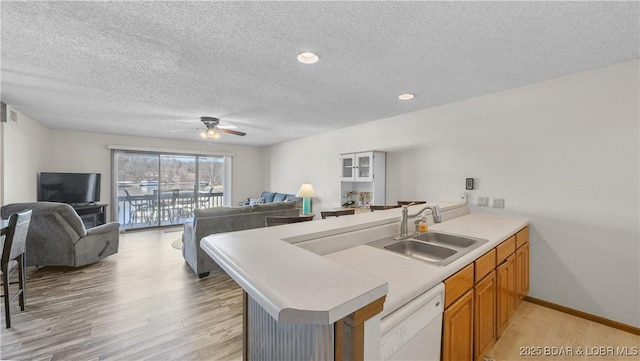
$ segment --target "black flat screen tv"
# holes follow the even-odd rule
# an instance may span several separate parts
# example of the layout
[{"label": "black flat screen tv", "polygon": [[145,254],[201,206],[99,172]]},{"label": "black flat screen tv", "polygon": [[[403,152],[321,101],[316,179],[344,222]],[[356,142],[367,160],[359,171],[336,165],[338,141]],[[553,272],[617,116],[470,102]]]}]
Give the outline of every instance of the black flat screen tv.
[{"label": "black flat screen tv", "polygon": [[59,202],[71,204],[88,204],[100,201],[100,192],[101,174],[97,173],[63,173],[41,172],[39,177],[38,198],[39,201]]}]

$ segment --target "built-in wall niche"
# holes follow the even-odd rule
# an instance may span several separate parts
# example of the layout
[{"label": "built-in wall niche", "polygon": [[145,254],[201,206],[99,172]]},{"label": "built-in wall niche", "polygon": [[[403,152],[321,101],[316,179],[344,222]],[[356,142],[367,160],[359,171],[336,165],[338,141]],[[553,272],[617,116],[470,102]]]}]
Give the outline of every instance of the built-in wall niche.
[{"label": "built-in wall niche", "polygon": [[344,192],[342,206],[353,207],[367,208],[371,203],[373,199],[373,191],[365,191],[351,190],[351,191]]}]

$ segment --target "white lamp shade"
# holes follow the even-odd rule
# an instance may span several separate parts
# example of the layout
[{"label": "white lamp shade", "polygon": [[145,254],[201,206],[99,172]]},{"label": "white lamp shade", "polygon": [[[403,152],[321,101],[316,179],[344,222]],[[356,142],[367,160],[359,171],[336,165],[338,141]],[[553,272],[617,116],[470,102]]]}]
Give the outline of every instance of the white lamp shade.
[{"label": "white lamp shade", "polygon": [[305,183],[300,188],[297,194],[296,193],[296,197],[314,197],[315,195],[314,190],[311,184]]}]

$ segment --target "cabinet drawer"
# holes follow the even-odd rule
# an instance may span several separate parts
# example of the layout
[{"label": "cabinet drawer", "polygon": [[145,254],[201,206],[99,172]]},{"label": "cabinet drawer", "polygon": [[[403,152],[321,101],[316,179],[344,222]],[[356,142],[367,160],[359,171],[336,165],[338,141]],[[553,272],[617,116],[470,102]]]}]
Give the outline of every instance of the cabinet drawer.
[{"label": "cabinet drawer", "polygon": [[474,264],[472,263],[467,266],[453,275],[448,278],[444,281],[445,285],[445,308],[452,304],[455,301],[462,295],[474,286]]},{"label": "cabinet drawer", "polygon": [[516,248],[516,236],[514,235],[500,244],[496,248],[496,264],[499,265],[508,257],[515,252]]},{"label": "cabinet drawer", "polygon": [[529,240],[529,230],[528,226],[516,233],[516,248],[519,248],[525,243]]},{"label": "cabinet drawer", "polygon": [[475,283],[477,283],[481,280],[495,268],[496,264],[496,252],[495,248],[480,257],[475,261]]}]

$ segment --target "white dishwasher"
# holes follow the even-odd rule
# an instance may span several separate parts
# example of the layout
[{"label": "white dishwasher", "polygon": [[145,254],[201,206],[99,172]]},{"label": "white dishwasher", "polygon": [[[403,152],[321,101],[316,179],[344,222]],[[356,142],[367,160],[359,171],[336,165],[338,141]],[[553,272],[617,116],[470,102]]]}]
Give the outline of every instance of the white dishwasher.
[{"label": "white dishwasher", "polygon": [[381,356],[383,360],[431,360],[436,361],[440,360],[442,323],[444,304],[444,284],[440,283],[397,310],[388,315],[381,320]]}]

